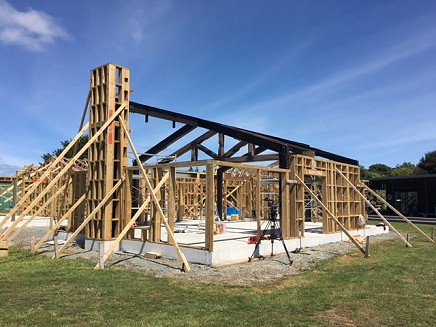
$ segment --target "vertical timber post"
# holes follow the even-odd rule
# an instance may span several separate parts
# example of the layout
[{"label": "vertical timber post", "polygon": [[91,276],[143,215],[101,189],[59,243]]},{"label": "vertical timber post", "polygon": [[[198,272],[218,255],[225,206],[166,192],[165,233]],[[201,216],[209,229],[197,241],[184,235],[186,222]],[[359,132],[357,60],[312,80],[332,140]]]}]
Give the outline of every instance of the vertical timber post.
[{"label": "vertical timber post", "polygon": [[[171,230],[174,232],[176,216],[176,206],[175,208],[176,200],[176,168],[174,167],[170,167],[169,170],[170,173],[169,178],[168,199],[168,222]],[[169,237],[168,242],[169,244],[173,244],[172,240]]]},{"label": "vertical timber post", "polygon": [[[279,198],[280,220],[281,234],[284,239],[289,239],[291,236],[291,229],[290,222],[291,224],[290,203],[290,189],[287,183],[287,178],[289,173],[280,173],[279,184]],[[289,146],[285,145],[281,145],[279,153],[279,168],[290,170],[290,151]]]},{"label": "vertical timber post", "polygon": [[[127,151],[128,147],[128,141],[125,132],[118,122],[114,121],[110,125],[90,147],[88,151],[89,164],[87,177],[89,189],[87,200],[88,207],[86,212],[92,212],[106,195],[123,176],[128,165]],[[103,124],[112,116],[117,109],[124,105],[126,109],[120,114],[119,119],[123,119],[124,123],[128,127],[129,111],[130,75],[129,70],[120,66],[112,64],[107,64],[91,71],[91,89],[89,138],[92,138]],[[86,233],[88,238],[106,241],[116,238],[122,228],[126,202],[124,201],[125,191],[121,186],[102,209],[93,217],[88,226]]]},{"label": "vertical timber post", "polygon": [[220,220],[223,220],[224,214],[224,208],[227,206],[223,204],[227,203],[224,199],[223,192],[223,179],[224,167],[219,167],[217,170],[217,176],[216,180],[217,186],[216,185],[217,193],[217,201],[216,199],[217,205],[217,210]]},{"label": "vertical timber post", "polygon": [[369,250],[370,240],[370,236],[367,236],[366,238],[365,249],[365,253],[364,257],[366,258],[369,258],[370,257]]},{"label": "vertical timber post", "polygon": [[209,252],[213,252],[214,234],[214,204],[215,200],[214,198],[215,194],[214,179],[214,163],[207,163],[206,168],[206,206],[205,229],[205,247]]}]

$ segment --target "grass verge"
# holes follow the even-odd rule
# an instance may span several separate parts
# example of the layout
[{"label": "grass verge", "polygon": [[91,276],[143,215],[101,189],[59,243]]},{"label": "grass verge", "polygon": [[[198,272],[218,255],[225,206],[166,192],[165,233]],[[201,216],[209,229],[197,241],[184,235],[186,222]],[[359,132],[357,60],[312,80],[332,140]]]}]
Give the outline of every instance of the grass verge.
[{"label": "grass verge", "polygon": [[[158,278],[117,268],[100,271],[93,271],[93,263],[80,260],[51,260],[43,256],[33,255],[18,248],[11,249],[9,257],[0,258],[0,326],[238,326],[436,326],[436,245],[425,240],[405,224],[395,224],[403,233],[408,233],[413,247],[408,248],[398,239],[371,246],[371,258],[365,259],[357,252],[318,264],[312,269],[270,285],[254,287],[228,287],[188,283],[182,280]],[[428,231],[430,226],[419,226]]]}]

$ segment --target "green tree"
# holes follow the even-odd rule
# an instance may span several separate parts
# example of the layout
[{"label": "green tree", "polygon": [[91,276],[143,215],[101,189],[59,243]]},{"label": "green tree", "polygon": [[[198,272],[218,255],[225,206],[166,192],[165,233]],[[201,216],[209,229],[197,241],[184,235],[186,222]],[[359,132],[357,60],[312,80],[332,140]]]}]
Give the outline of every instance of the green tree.
[{"label": "green tree", "polygon": [[370,173],[368,169],[361,165],[360,168],[360,179],[363,180],[367,180],[371,178],[372,178]]},{"label": "green tree", "polygon": [[436,151],[432,151],[427,153],[420,159],[420,160],[417,166],[419,170],[420,173],[427,174],[436,174]]},{"label": "green tree", "polygon": [[[61,147],[55,150],[54,150],[50,153],[46,153],[41,156],[42,159],[44,164],[48,162],[51,158],[55,156],[59,156],[65,148],[69,145],[72,140],[64,140],[66,141],[61,141]],[[87,143],[88,139],[88,135],[82,135],[77,142],[77,151],[78,151]],[[68,158],[72,158],[74,155],[75,146],[73,146],[67,153],[65,157]],[[88,154],[86,150],[80,157],[80,159],[88,158]]]},{"label": "green tree", "polygon": [[413,175],[417,173],[417,166],[409,162],[404,162],[404,163],[400,165],[396,165],[396,167],[392,169],[391,174],[393,176],[408,176]]},{"label": "green tree", "polygon": [[377,163],[379,164],[376,164],[369,166],[368,171],[370,178],[376,178],[383,177],[387,177],[392,175],[392,168],[384,164],[383,164]]}]

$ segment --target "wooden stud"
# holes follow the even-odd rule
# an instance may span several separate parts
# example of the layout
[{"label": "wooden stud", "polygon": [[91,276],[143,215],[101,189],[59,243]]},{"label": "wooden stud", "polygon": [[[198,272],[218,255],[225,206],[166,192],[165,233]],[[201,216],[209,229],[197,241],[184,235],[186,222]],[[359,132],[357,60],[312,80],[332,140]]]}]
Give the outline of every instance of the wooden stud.
[{"label": "wooden stud", "polygon": [[32,253],[33,251],[34,253],[41,247],[43,243],[47,241],[50,236],[60,227],[65,219],[68,218],[85,199],[87,194],[83,194],[72,206],[57,222],[35,245],[32,249]]},{"label": "wooden stud", "polygon": [[104,254],[105,254],[104,247],[104,241],[100,241],[99,244],[99,256],[98,269],[102,269],[102,271],[105,267],[105,263]]},{"label": "wooden stud", "polygon": [[214,170],[214,164],[209,162],[206,166],[206,206],[205,229],[205,247],[209,252],[213,252],[214,238],[214,205],[215,201],[214,196],[215,198],[214,175],[215,171]]},{"label": "wooden stud", "polygon": [[[6,222],[18,211],[22,204],[24,204],[26,200],[28,200],[31,194],[35,191],[38,186],[36,183],[31,188],[20,200],[8,213],[4,219],[0,224],[0,230]],[[79,139],[85,132],[88,128],[89,124],[86,124],[82,129],[70,143],[54,161],[50,166],[56,166]],[[51,173],[51,169],[47,169],[40,178],[42,180],[48,177]],[[43,195],[37,196],[39,202],[47,192],[46,191]],[[25,214],[21,214],[17,224],[13,228],[21,221]],[[28,207],[26,213],[28,213],[33,207]],[[58,174],[58,180],[61,176],[61,174]],[[34,203],[38,203],[35,200]]]},{"label": "wooden stud", "polygon": [[66,248],[70,243],[74,241],[77,236],[93,218],[99,211],[107,202],[111,198],[113,194],[123,183],[125,179],[124,175],[113,187],[100,202],[94,210],[90,213],[88,215],[77,229],[66,241],[59,250],[60,253],[63,253]]},{"label": "wooden stud", "polygon": [[[112,253],[127,233],[132,227],[133,225],[140,216],[145,208],[149,205],[151,199],[150,195],[144,203],[143,203],[135,214],[126,225],[121,232],[117,237],[111,244],[107,251],[103,253],[101,258],[98,264],[93,269],[101,269],[101,263],[105,264],[104,263],[107,259]],[[169,173],[167,173],[151,192],[156,195],[167,180],[169,176]],[[171,241],[174,242],[173,238]]]},{"label": "wooden stud", "polygon": [[295,175],[296,178],[306,190],[313,198],[315,200],[323,207],[330,216],[336,223],[340,230],[342,230],[346,236],[350,239],[363,254],[365,254],[365,250],[356,240],[346,229],[341,223],[330,211],[316,196],[298,175]]},{"label": "wooden stud", "polygon": [[169,171],[169,179],[168,200],[168,213],[169,225],[171,230],[174,230],[175,226],[176,214],[175,208],[176,204],[176,171],[174,167],[171,167]]},{"label": "wooden stud", "polygon": [[[179,258],[182,262],[182,269],[186,272],[190,271],[190,267],[184,255],[180,249],[175,239],[173,231],[171,230],[167,220],[164,214],[156,196],[152,191],[151,196],[153,201],[156,205],[157,209],[158,209],[161,216],[167,232],[169,239],[172,242],[177,254]],[[132,151],[134,154],[136,161],[140,162],[139,156],[133,143],[128,132],[127,128],[122,119],[118,120],[126,133],[126,136]],[[151,184],[148,178],[144,168],[141,164],[139,168],[149,189],[152,189]]]},{"label": "wooden stud", "polygon": [[289,172],[287,173],[280,173],[281,202],[280,205],[281,210],[280,211],[280,217],[281,223],[280,221],[281,233],[283,239],[289,239],[291,236],[291,219],[290,196],[290,188],[287,182],[289,178]]},{"label": "wooden stud", "polygon": [[53,237],[54,247],[54,256],[57,260],[59,257],[59,249],[58,236],[56,233]]},{"label": "wooden stud", "polygon": [[390,227],[390,229],[394,231],[405,243],[408,247],[412,247],[412,246],[390,223],[372,204],[348,179],[344,176],[340,170],[336,168],[336,171],[341,175],[344,180],[350,184],[353,188],[365,201],[378,216],[382,219],[384,223]]}]

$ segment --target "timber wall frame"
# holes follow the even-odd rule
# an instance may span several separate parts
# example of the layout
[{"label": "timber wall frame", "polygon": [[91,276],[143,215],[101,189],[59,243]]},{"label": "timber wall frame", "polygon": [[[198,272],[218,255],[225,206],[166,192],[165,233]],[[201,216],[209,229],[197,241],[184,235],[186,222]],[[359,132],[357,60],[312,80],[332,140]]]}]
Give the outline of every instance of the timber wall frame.
[{"label": "timber wall frame", "polygon": [[[12,241],[20,231],[12,232],[25,215],[47,214],[52,218],[54,227],[38,242],[37,248],[68,219],[68,230],[73,233],[59,251],[63,251],[84,228],[87,239],[112,242],[97,267],[101,267],[122,239],[133,239],[132,228],[138,223],[147,225],[148,233],[141,239],[149,242],[162,243],[161,226],[165,226],[168,236],[164,243],[174,246],[186,272],[189,266],[174,237],[175,220],[189,218],[204,219],[205,237],[203,249],[213,252],[215,221],[225,219],[225,209],[230,205],[239,206],[241,219],[256,219],[258,234],[260,234],[261,220],[268,218],[267,198],[278,204],[283,239],[303,236],[308,197],[319,204],[324,233],[345,231],[358,228],[358,220],[365,208],[361,193],[360,170],[357,161],[309,146],[309,145],[140,104],[130,101],[130,70],[117,65],[107,64],[91,71],[91,86],[87,104],[90,120],[80,131],[59,157],[42,167],[29,167],[16,175],[14,189],[20,188],[16,205],[0,224],[0,229],[16,212],[21,216],[0,236],[0,240]],[[151,117],[171,122],[174,129],[178,123],[183,125],[140,156],[137,152],[129,134],[129,112],[144,115],[147,123]],[[190,138],[189,134],[197,128],[205,130],[153,166],[146,164],[148,160],[183,138]],[[86,130],[90,130],[88,142],[70,161],[64,157]],[[132,166],[128,167],[128,147],[136,157]],[[217,140],[217,152],[206,146],[215,136]],[[191,161],[175,162],[177,158],[190,153]],[[78,158],[88,150],[88,162],[84,163]],[[237,141],[226,147],[226,140],[230,138]],[[199,160],[200,151],[207,156],[207,160]],[[191,167],[202,167],[201,171],[192,171]],[[257,162],[265,164],[253,166]]]},{"label": "timber wall frame", "polygon": [[[87,203],[89,212],[93,211],[107,194],[124,174],[128,163],[127,151],[128,145],[126,134],[118,121],[114,121],[109,126],[91,145],[88,152],[89,163],[88,176],[88,185],[89,189]],[[93,137],[107,120],[123,105],[128,109],[130,89],[130,70],[116,65],[109,64],[97,68],[91,71],[91,89],[89,138]],[[119,188],[108,203],[95,215],[86,228],[86,237],[101,240],[110,240],[118,236],[122,228],[122,218],[125,214],[125,197],[123,188]],[[129,115],[128,110],[124,110],[118,117],[128,126]]]}]

